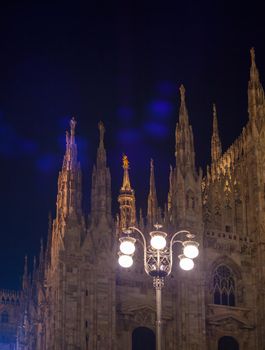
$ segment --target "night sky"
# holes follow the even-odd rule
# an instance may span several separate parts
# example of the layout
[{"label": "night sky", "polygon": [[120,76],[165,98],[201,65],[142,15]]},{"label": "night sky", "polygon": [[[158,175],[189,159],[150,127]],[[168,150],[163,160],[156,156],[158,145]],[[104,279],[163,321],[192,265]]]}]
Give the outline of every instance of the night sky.
[{"label": "night sky", "polygon": [[142,207],[145,214],[148,190],[150,157],[154,157],[158,199],[162,207],[167,197],[169,165],[174,164],[175,126],[178,116],[180,83],[185,85],[190,121],[193,127],[196,151],[196,163],[204,169],[210,161],[210,141],[212,126],[212,103],[216,102],[223,149],[227,148],[240,133],[248,118],[247,109],[247,87],[250,65],[249,50],[253,45],[256,50],[256,59],[262,81],[265,81],[265,28],[264,11],[257,2],[221,1],[174,1],[146,2],[138,6],[125,1],[121,3],[109,2],[108,6],[101,4],[95,7],[88,1],[86,6],[78,6],[75,2],[51,4],[32,4],[8,5],[0,7],[0,177],[1,181],[0,198],[0,288],[20,288],[24,256],[28,255],[31,263],[34,255],[38,255],[41,236],[46,241],[49,211],[54,217],[58,175],[65,149],[65,131],[72,116],[77,119],[77,141],[84,181],[83,191],[85,209],[89,208],[91,169],[95,159],[98,140],[97,124],[102,119],[106,128],[106,148],[112,176],[113,212],[117,211],[116,199],[122,178],[121,157],[123,152],[127,154],[130,161],[131,182],[136,192],[137,207]]}]

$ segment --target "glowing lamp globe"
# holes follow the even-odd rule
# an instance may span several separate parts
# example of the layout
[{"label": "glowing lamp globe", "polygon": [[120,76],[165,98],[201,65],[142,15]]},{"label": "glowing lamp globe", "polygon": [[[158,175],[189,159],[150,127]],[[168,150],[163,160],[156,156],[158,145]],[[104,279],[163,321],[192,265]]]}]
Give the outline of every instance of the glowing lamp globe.
[{"label": "glowing lamp globe", "polygon": [[123,254],[128,255],[132,255],[135,251],[135,242],[136,240],[132,237],[124,237],[120,238],[120,250]]},{"label": "glowing lamp globe", "polygon": [[192,270],[194,266],[194,264],[193,260],[189,258],[184,255],[180,255],[179,258],[180,260],[179,264],[181,268],[182,269],[186,271]]},{"label": "glowing lamp globe", "polygon": [[166,233],[157,231],[153,231],[155,232],[151,232],[151,241],[150,241],[152,248],[156,249],[157,250],[161,250],[165,248],[167,242],[166,241],[165,236],[166,238]]},{"label": "glowing lamp globe", "polygon": [[199,250],[198,249],[199,243],[198,243],[194,241],[187,241],[183,242],[183,252],[186,257],[192,259],[196,258],[199,254]]},{"label": "glowing lamp globe", "polygon": [[121,267],[122,266],[124,268],[128,268],[132,266],[133,264],[133,258],[129,255],[121,254],[119,257],[118,261]]}]

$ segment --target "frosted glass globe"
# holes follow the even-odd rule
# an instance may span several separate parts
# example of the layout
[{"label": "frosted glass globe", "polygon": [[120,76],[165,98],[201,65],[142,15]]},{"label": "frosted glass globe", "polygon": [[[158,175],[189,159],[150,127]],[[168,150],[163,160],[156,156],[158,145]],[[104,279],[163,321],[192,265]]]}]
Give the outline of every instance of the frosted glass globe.
[{"label": "frosted glass globe", "polygon": [[122,240],[120,246],[120,250],[123,254],[130,255],[134,253],[135,251],[135,245],[133,241],[129,238],[126,238]]},{"label": "frosted glass globe", "polygon": [[120,255],[118,261],[120,265],[121,266],[125,268],[128,268],[132,266],[133,264],[133,258],[131,256],[127,255]]},{"label": "frosted glass globe", "polygon": [[192,259],[196,258],[199,254],[198,245],[200,245],[196,242],[192,241],[188,241],[183,243],[184,247],[183,252],[185,256],[191,259]]},{"label": "frosted glass globe", "polygon": [[180,255],[180,260],[179,264],[181,268],[182,269],[188,271],[193,269],[194,265],[194,263],[192,259],[188,258],[183,255],[181,257]]},{"label": "frosted glass globe", "polygon": [[159,250],[164,249],[166,245],[166,240],[164,236],[159,234],[155,234],[157,235],[153,235],[150,242],[152,247],[153,248]]}]

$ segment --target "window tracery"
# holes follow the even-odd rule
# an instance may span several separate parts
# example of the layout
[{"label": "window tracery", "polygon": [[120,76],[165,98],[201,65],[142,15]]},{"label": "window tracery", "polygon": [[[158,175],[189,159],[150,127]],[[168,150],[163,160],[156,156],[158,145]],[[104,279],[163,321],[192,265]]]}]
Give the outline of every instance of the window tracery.
[{"label": "window tracery", "polygon": [[222,305],[235,306],[235,279],[231,269],[225,265],[219,265],[216,269],[213,276],[213,294],[214,304]]}]

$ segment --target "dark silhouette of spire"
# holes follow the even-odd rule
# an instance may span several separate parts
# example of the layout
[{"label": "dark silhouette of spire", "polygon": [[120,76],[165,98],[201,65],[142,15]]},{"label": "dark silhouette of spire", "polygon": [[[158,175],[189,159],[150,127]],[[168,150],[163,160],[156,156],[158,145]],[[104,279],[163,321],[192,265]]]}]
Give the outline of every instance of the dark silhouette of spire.
[{"label": "dark silhouette of spire", "polygon": [[104,138],[105,130],[104,126],[102,122],[98,123],[99,133],[99,146],[97,152],[97,157],[96,164],[93,168],[92,178],[91,199],[91,218],[93,224],[97,224],[101,221],[107,221],[109,224],[111,221],[111,180],[110,171],[107,166],[106,157],[106,151],[104,145]]},{"label": "dark silhouette of spire", "polygon": [[194,145],[192,128],[189,124],[189,120],[188,113],[186,105],[185,96],[185,89],[182,84],[180,88],[180,93],[181,103],[179,113],[179,121],[176,126],[176,130],[175,134],[176,138],[176,148],[175,152],[176,160],[176,166],[180,169],[183,174],[186,174],[189,170],[195,173],[195,160]]},{"label": "dark silhouette of spire", "polygon": [[219,137],[218,124],[216,108],[215,104],[213,104],[213,132],[211,142],[211,154],[212,162],[216,162],[221,156],[222,152],[221,142]]},{"label": "dark silhouette of spire", "polygon": [[256,65],[255,58],[255,52],[254,48],[251,48],[250,52],[251,58],[250,77],[248,85],[248,108],[249,116],[250,120],[254,121],[258,121],[259,117],[264,117],[264,113],[265,109],[264,104],[264,92],[261,82],[260,84],[259,73]]},{"label": "dark silhouette of spire", "polygon": [[157,197],[155,181],[154,168],[154,164],[153,159],[151,159],[150,164],[150,186],[148,198],[148,206],[147,215],[148,223],[151,225],[153,225],[157,222],[158,218],[158,208]]}]

